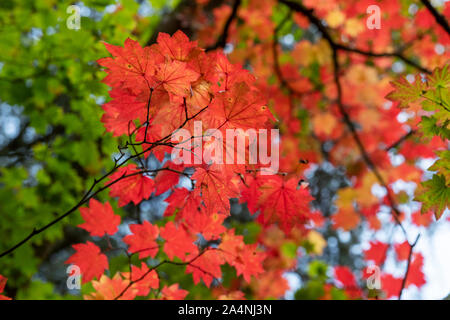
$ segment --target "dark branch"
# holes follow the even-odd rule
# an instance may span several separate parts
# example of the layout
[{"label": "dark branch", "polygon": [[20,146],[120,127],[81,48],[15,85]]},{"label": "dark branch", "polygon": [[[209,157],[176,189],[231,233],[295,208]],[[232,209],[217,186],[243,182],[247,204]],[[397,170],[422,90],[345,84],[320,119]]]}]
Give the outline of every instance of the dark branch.
[{"label": "dark branch", "polygon": [[434,17],[437,23],[450,35],[450,27],[445,17],[440,14],[431,4],[428,0],[421,0],[422,4],[424,4],[427,9]]},{"label": "dark branch", "polygon": [[282,3],[286,5],[290,8],[304,15],[310,22],[316,26],[331,48],[332,52],[333,72],[334,80],[337,90],[337,104],[340,112],[346,125],[350,131],[364,161],[368,167],[374,174],[378,181],[387,191],[387,198],[390,204],[393,214],[392,216],[397,224],[406,236],[407,234],[400,220],[400,212],[397,208],[393,197],[392,197],[390,189],[366,150],[357,132],[356,128],[349,115],[343,103],[343,94],[340,79],[340,68],[338,60],[338,51],[343,47],[334,41],[327,29],[318,18],[314,15],[314,11],[305,7],[299,3],[286,0],[278,0]]},{"label": "dark branch", "polygon": [[227,42],[229,31],[231,24],[236,17],[237,17],[237,13],[240,5],[241,4],[241,0],[235,0],[234,5],[233,3],[232,11],[225,24],[222,32],[218,38],[215,44],[205,49],[207,50],[204,51],[211,51],[220,48],[224,48]]},{"label": "dark branch", "polygon": [[420,237],[420,235],[419,233],[414,242],[415,243],[409,244],[410,248],[410,250],[408,256],[407,264],[407,268],[405,272],[404,279],[403,277],[401,288],[399,294],[399,298],[398,298],[400,301],[404,288],[405,288],[408,275],[412,258],[413,249],[416,245]]},{"label": "dark branch", "polygon": [[[117,300],[121,298],[131,286],[138,282],[143,280],[150,272],[165,264],[169,264],[178,265],[182,266],[189,265],[196,260],[205,253],[209,249],[206,249],[202,251],[196,256],[190,260],[186,262],[177,262],[168,260],[164,260],[159,263],[145,272],[142,276],[135,280],[131,280],[130,282],[114,300]],[[214,275],[213,275],[208,272],[203,270],[200,267],[196,266],[194,266],[199,268],[202,272],[206,273],[215,278]],[[132,279],[131,276],[131,270],[130,273],[130,279]]]},{"label": "dark branch", "polygon": [[399,138],[396,142],[393,143],[389,146],[384,149],[387,151],[389,151],[397,147],[411,136],[416,133],[416,130],[411,130]]},{"label": "dark branch", "polygon": [[[165,142],[174,134],[172,133],[153,143],[145,142],[150,145],[148,148],[143,148],[143,151],[131,155],[120,163],[125,154],[121,152],[123,148],[119,147],[121,155],[118,159],[115,159],[113,168],[98,179],[94,179],[93,183],[89,189],[78,203],[66,212],[39,229],[34,228],[30,234],[14,246],[0,254],[0,258],[4,257],[17,249],[39,234],[65,218],[74,212],[89,200],[101,192],[117,182],[125,178],[144,173],[153,172],[158,172],[162,170],[168,170],[175,171],[168,168],[164,168],[153,170],[138,171],[128,175],[123,175],[119,178],[109,183],[93,192],[94,189],[97,185],[108,177],[129,161],[133,159],[136,159],[160,145],[169,145]],[[186,118],[184,122],[173,132],[176,132],[187,124],[187,122],[193,119],[206,109],[208,105],[190,117]],[[126,146],[130,145],[127,141]],[[182,174],[184,173],[178,172]]]},{"label": "dark branch", "polygon": [[272,52],[273,50],[274,70],[276,75],[280,83],[280,85],[288,90],[290,94],[297,96],[301,96],[302,94],[294,89],[290,84],[283,76],[281,68],[279,63],[278,48],[278,33],[290,17],[290,12],[280,23],[274,30],[273,37]]},{"label": "dark branch", "polygon": [[382,57],[395,57],[400,59],[409,65],[410,65],[424,73],[431,74],[431,71],[421,66],[417,63],[406,57],[400,52],[384,53],[376,53],[346,46],[334,40],[333,39],[328,29],[323,25],[321,21],[318,17],[314,15],[314,10],[307,8],[300,3],[295,2],[288,0],[279,0],[279,2],[289,7],[290,9],[300,13],[307,17],[309,21],[317,27],[319,31],[332,48],[332,49],[337,51],[340,50],[355,53],[366,56],[371,57],[377,58]]}]

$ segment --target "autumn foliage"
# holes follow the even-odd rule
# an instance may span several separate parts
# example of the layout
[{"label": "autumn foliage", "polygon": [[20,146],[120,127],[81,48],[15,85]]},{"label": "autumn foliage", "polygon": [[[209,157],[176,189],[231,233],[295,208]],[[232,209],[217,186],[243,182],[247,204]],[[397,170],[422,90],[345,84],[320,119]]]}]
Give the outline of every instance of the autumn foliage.
[{"label": "autumn foliage", "polygon": [[[84,299],[184,299],[190,292],[176,281],[167,283],[162,267],[169,266],[192,277],[193,285],[204,286],[218,299],[282,298],[290,287],[284,273],[297,269],[302,259],[310,264],[307,279],[321,286],[316,299],[356,299],[401,297],[403,290],[413,286],[420,288],[426,283],[423,254],[415,248],[421,230],[433,223],[445,223],[450,194],[449,155],[450,71],[448,67],[450,36],[425,7],[420,7],[411,19],[404,1],[378,1],[383,15],[381,30],[366,28],[366,8],[375,1],[242,1],[236,13],[228,3],[213,9],[214,23],[203,12],[209,1],[197,1],[195,41],[179,30],[172,34],[159,33],[155,43],[145,46],[129,37],[123,44],[104,43],[110,55],[97,61],[106,74],[103,81],[110,89],[100,125],[120,142],[112,169],[95,182],[78,211],[84,221],[79,227],[89,233],[91,240],[73,245],[72,255],[64,263],[80,267],[83,285],[92,286]],[[212,163],[202,160],[204,152],[217,152],[207,132],[218,131],[225,137],[227,129],[239,129],[247,144],[252,143],[244,130],[280,130],[280,139],[276,142],[269,135],[267,150],[270,154],[276,147],[280,153],[278,173],[261,174],[267,164],[251,163],[247,153],[244,163]],[[338,263],[323,271],[320,257],[327,245],[326,232],[350,232],[363,229],[371,240],[363,242],[360,256],[363,261],[358,270]],[[345,171],[347,184],[336,189],[324,211],[320,205],[323,197],[307,180],[325,163]],[[166,208],[162,217],[152,221],[143,220],[126,223],[113,209],[141,203],[163,195]],[[244,230],[230,222],[233,203],[243,205],[259,229],[254,238],[248,239]],[[188,164],[169,156],[179,146],[171,135],[185,129],[191,135],[183,144],[193,146]],[[375,274],[368,266],[378,266],[381,288],[366,288],[366,282]],[[388,258],[403,266],[402,276],[383,269]],[[110,260],[119,256],[127,260],[127,268],[111,271]],[[414,196],[393,186],[400,182],[415,182]],[[96,188],[108,191],[112,203],[95,200]],[[418,164],[419,158],[436,158],[432,168],[421,168]],[[223,154],[238,157],[235,150],[223,144]],[[387,230],[396,230],[400,236],[376,237]],[[220,38],[224,33],[231,48],[223,50]],[[450,6],[448,1],[440,14],[450,17]],[[0,276],[0,294],[7,279]],[[400,71],[392,71],[393,62],[401,65]],[[151,159],[158,159],[159,166],[149,166]],[[310,298],[306,290],[295,297]],[[373,192],[374,187],[383,188],[381,195]],[[293,41],[287,42],[285,34],[291,34]],[[413,211],[405,205],[414,201]],[[425,178],[426,169],[435,173]],[[197,129],[205,139],[198,140]]]}]

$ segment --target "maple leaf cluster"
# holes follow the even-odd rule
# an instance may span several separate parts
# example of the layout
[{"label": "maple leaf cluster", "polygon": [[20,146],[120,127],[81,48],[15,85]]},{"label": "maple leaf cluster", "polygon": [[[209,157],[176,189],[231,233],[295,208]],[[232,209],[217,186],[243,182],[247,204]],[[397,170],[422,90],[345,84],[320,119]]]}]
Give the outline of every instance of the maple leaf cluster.
[{"label": "maple leaf cluster", "polygon": [[[298,185],[300,175],[260,175],[258,163],[222,164],[201,163],[192,165],[167,161],[160,169],[150,175],[143,167],[132,163],[118,167],[107,179],[110,197],[117,197],[119,207],[132,203],[136,205],[149,198],[170,191],[164,216],[172,218],[162,226],[147,221],[129,225],[130,234],[125,235],[121,240],[128,246],[126,254],[139,256],[141,266],[130,265],[130,270],[116,273],[112,278],[103,273],[109,269],[108,256],[92,241],[72,246],[76,252],[65,262],[80,266],[83,284],[91,281],[95,292],[85,297],[89,299],[132,299],[138,296],[149,296],[151,288],[161,292],[152,298],[169,299],[184,298],[187,293],[175,284],[161,289],[157,266],[148,265],[147,258],[160,258],[163,263],[185,266],[186,274],[192,274],[194,284],[201,282],[210,287],[214,279],[222,279],[222,265],[227,264],[235,269],[237,275],[250,285],[253,277],[264,276],[263,264],[266,254],[257,244],[246,244],[242,235],[237,235],[233,229],[225,227],[224,221],[230,214],[230,198],[237,198],[242,202],[247,202],[252,213],[259,212],[258,220],[265,229],[278,224],[287,234],[293,229],[303,230],[308,219],[311,197],[307,189]],[[255,78],[240,66],[231,64],[222,52],[207,53],[180,31],[171,36],[160,32],[156,44],[143,48],[135,41],[127,39],[123,47],[105,44],[112,57],[98,60],[99,64],[105,67],[108,74],[103,81],[111,87],[110,95],[112,100],[102,106],[105,112],[102,118],[106,130],[117,136],[126,135],[129,139],[134,138],[144,158],[152,154],[161,161],[173,146],[165,137],[182,128],[190,131],[194,140],[193,120],[202,122],[201,133],[209,129],[220,130],[225,137],[227,129],[268,129],[272,127],[274,119],[254,84]],[[94,237],[109,237],[117,234],[121,219],[114,213],[110,204],[91,199],[88,207],[79,209],[86,223],[79,225]],[[177,186],[181,175],[189,177],[193,185],[191,189]],[[199,236],[218,245],[199,247]],[[193,174],[186,174],[188,166],[194,168]],[[224,153],[233,152],[225,144]],[[208,141],[203,141],[203,148],[208,149]],[[279,271],[274,277],[283,279]]]},{"label": "maple leaf cluster", "polygon": [[[228,59],[238,62],[246,61],[258,76],[257,86],[267,93],[269,107],[280,122],[276,124],[282,132],[280,172],[303,172],[306,167],[301,159],[314,163],[326,163],[344,169],[351,185],[339,188],[333,201],[336,206],[325,217],[319,212],[314,212],[303,217],[317,229],[324,230],[331,221],[331,228],[340,232],[358,232],[359,228],[377,235],[384,234],[388,225],[396,224],[405,240],[412,236],[404,226],[412,225],[422,230],[446,213],[450,198],[448,173],[449,105],[449,74],[448,70],[450,35],[425,6],[418,5],[417,12],[407,14],[401,9],[410,4],[403,1],[380,0],[375,3],[380,8],[382,28],[366,28],[366,10],[374,1],[291,1],[287,0],[259,2],[251,0],[240,8],[229,28],[228,41],[234,45]],[[398,243],[386,240],[363,243],[370,247],[364,256],[367,265],[381,268],[381,291],[376,297],[392,298],[401,296],[401,291],[413,284],[419,288],[426,282],[423,272],[423,255],[408,241]],[[243,193],[250,211],[266,213],[258,216],[259,222],[270,221],[272,213],[285,212],[286,222],[290,222],[289,211],[283,211],[283,207],[298,206],[288,190],[269,192],[277,184],[278,176],[268,186],[259,178],[247,181],[250,188]],[[261,239],[270,255],[266,263],[282,265],[278,270],[294,268],[282,250],[270,250],[272,242],[282,247],[298,243],[300,238],[309,255],[321,252],[323,238],[307,236],[283,235],[283,223],[279,223],[280,230],[273,228]],[[359,277],[348,266],[334,266],[333,284],[323,283],[324,292],[315,298],[336,299],[336,287],[344,289],[347,298],[367,298],[365,287],[366,275]],[[199,31],[199,42],[213,46],[230,15],[230,6],[223,5],[214,11],[214,22]],[[403,277],[389,273],[383,267],[386,259],[395,248],[396,264],[407,270]],[[417,165],[423,158],[439,158],[429,169],[436,172],[430,180],[423,182],[424,169]],[[415,198],[392,187],[400,181],[416,183]],[[437,8],[437,14],[448,20],[450,16],[450,2]],[[283,205],[265,207],[262,198],[270,203],[271,194],[277,199],[283,199]],[[375,184],[381,185],[385,192],[382,196],[375,195],[372,189]],[[317,39],[311,39],[308,34],[312,27],[319,30]],[[392,72],[391,66],[394,62],[403,66],[406,70]],[[387,222],[381,218],[387,207],[391,215]],[[415,201],[410,213],[402,208],[403,204],[410,206]],[[283,240],[274,242],[271,231]],[[391,157],[401,158],[400,164],[395,164]],[[443,47],[440,53],[434,50],[436,45]],[[396,34],[401,34],[401,41],[397,43]],[[283,16],[283,9],[292,10]],[[200,19],[208,19],[200,13]],[[306,283],[300,291],[309,287]]]},{"label": "maple leaf cluster", "polygon": [[[401,298],[404,289],[425,285],[424,255],[415,247],[422,231],[446,214],[450,200],[450,118],[450,34],[447,21],[450,17],[450,2],[441,3],[431,10],[428,1],[376,0],[381,16],[382,28],[369,28],[366,13],[373,0],[269,0],[225,1],[213,4],[208,0],[197,0],[186,24],[198,40],[192,41],[180,30],[173,34],[159,33],[155,43],[144,47],[129,37],[122,46],[105,43],[110,56],[97,61],[107,74],[103,81],[110,89],[101,120],[106,131],[122,143],[112,169],[94,183],[83,199],[62,218],[79,208],[83,223],[78,226],[92,237],[84,243],[73,244],[74,254],[65,262],[80,267],[83,284],[90,283],[85,299],[185,299],[190,293],[181,280],[173,283],[165,268],[178,268],[196,285],[205,285],[212,297],[220,299],[283,298],[289,288],[285,272],[295,271],[302,279],[296,298],[338,299]],[[144,201],[157,197],[167,205],[162,217],[136,222],[120,218],[120,208],[138,206]],[[250,145],[256,145],[249,129],[271,133],[258,148],[259,153],[279,154],[279,172],[268,172],[266,164],[250,162]],[[216,137],[225,137],[230,128],[245,145],[244,154]],[[331,241],[351,235],[351,250],[338,250],[339,259],[334,259]],[[118,202],[101,202],[93,198],[104,189]],[[61,219],[58,218],[29,236],[8,254]],[[404,270],[403,276],[387,270],[388,260]],[[364,285],[375,276],[380,279],[380,288],[374,290]],[[352,253],[355,243],[364,261],[363,267]],[[0,275],[0,300],[6,284],[6,278]],[[434,159],[433,165],[425,170],[422,159]],[[128,262],[116,268],[115,259],[118,255]],[[372,236],[359,245],[355,239],[363,239],[362,234]],[[136,37],[143,35],[140,27],[131,32]],[[212,161],[221,156],[234,163]],[[416,242],[410,242],[412,234],[417,232]],[[348,265],[337,265],[338,261],[349,261]]]}]

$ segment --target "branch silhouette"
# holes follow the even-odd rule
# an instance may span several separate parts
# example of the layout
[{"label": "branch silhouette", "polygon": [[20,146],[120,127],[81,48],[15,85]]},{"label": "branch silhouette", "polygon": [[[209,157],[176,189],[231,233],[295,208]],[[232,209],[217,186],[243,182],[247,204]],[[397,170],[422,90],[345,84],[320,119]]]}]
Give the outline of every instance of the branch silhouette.
[{"label": "branch silhouette", "polygon": [[407,261],[407,266],[404,277],[402,281],[401,289],[400,290],[398,299],[400,300],[403,292],[406,285],[407,278],[409,273],[413,250],[417,243],[420,237],[420,235],[419,233],[415,240],[412,244],[409,244],[410,248]]},{"label": "branch silhouette", "polygon": [[[397,207],[389,187],[382,176],[363,144],[355,126],[346,109],[343,102],[343,91],[340,79],[340,67],[338,59],[338,54],[340,50],[343,50],[373,56],[395,56],[399,57],[407,63],[412,61],[402,56],[400,53],[392,54],[388,53],[384,54],[375,54],[357,49],[352,49],[338,43],[334,40],[326,27],[322,23],[319,18],[314,15],[314,10],[306,7],[299,3],[286,0],[279,0],[279,2],[289,7],[290,9],[300,13],[306,17],[311,23],[315,25],[323,37],[328,43],[332,52],[333,74],[334,82],[337,89],[337,102],[338,108],[346,125],[350,132],[357,146],[362,157],[368,168],[372,171],[380,185],[384,187],[387,192],[386,196],[392,210],[394,219],[407,239],[407,233],[400,220],[401,214]],[[431,72],[416,64],[414,64],[416,68],[429,74]]]},{"label": "branch silhouette", "polygon": [[[156,172],[164,170],[175,171],[169,168],[163,168],[152,170],[141,170],[127,175],[123,175],[117,179],[107,184],[93,192],[96,187],[103,181],[132,159],[138,159],[143,155],[156,147],[161,145],[172,146],[172,144],[166,141],[171,137],[173,133],[182,128],[191,120],[198,116],[202,112],[208,108],[208,105],[190,117],[186,116],[184,122],[173,132],[155,142],[146,142],[144,139],[144,143],[150,145],[149,147],[138,153],[133,154],[121,161],[125,154],[122,150],[134,145],[128,141],[126,142],[125,146],[118,146],[119,152],[122,154],[114,160],[114,165],[112,169],[99,178],[94,180],[91,186],[78,203],[61,215],[40,228],[34,228],[29,235],[15,245],[0,254],[0,258],[1,258],[11,253],[29,241],[37,235],[43,232],[60,221],[66,218],[99,193],[103,191],[119,181],[132,176],[145,173]],[[149,124],[147,121],[147,127]]]},{"label": "branch silhouette", "polygon": [[445,17],[440,14],[432,5],[428,0],[421,0],[421,2],[433,16],[438,24],[446,31],[446,33],[450,35],[450,27]]},{"label": "branch silhouette", "polygon": [[[115,297],[114,300],[117,300],[121,298],[132,286],[138,282],[142,281],[150,272],[165,264],[171,264],[176,265],[185,266],[189,265],[196,260],[206,252],[207,251],[215,249],[213,248],[206,248],[206,249],[202,251],[196,256],[190,260],[186,262],[179,262],[168,260],[164,260],[152,267],[142,275],[142,276],[135,280],[132,280],[131,272],[131,268],[130,271],[130,283],[122,290],[120,294]],[[199,269],[203,272],[215,278],[214,275],[213,275],[197,266],[192,266]]]},{"label": "branch silhouette", "polygon": [[239,8],[241,4],[241,0],[235,0],[234,5],[233,3],[232,11],[230,15],[226,21],[222,32],[219,36],[215,44],[206,48],[205,51],[211,51],[220,48],[224,48],[227,42],[230,27],[233,20],[237,18],[237,13]]},{"label": "branch silhouette", "polygon": [[355,53],[369,57],[377,58],[386,57],[394,57],[400,59],[407,64],[419,70],[424,73],[431,74],[431,71],[417,63],[412,60],[404,55],[402,51],[405,48],[403,48],[397,52],[390,52],[378,53],[371,51],[364,50],[347,46],[338,42],[333,39],[330,33],[328,28],[324,26],[321,20],[314,14],[314,10],[306,7],[302,3],[295,2],[288,0],[279,0],[279,4],[280,3],[284,4],[292,10],[300,13],[306,17],[312,24],[316,26],[324,38],[329,44],[334,51],[344,51],[352,53]]}]

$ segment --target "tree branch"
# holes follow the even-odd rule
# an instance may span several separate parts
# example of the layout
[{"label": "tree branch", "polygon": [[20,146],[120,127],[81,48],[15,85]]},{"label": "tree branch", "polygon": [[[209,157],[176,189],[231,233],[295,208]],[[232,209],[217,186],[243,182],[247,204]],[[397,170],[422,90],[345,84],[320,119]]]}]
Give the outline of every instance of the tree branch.
[{"label": "tree branch", "polygon": [[446,31],[446,33],[450,35],[450,27],[445,17],[440,14],[431,4],[428,0],[421,0],[422,3],[433,16],[438,24]]},{"label": "tree branch", "polygon": [[273,51],[274,68],[275,74],[277,77],[280,83],[280,85],[288,90],[290,94],[297,96],[302,96],[302,93],[295,90],[290,84],[283,76],[279,62],[278,51],[278,34],[279,30],[283,27],[290,17],[290,12],[280,23],[274,30],[273,36],[272,53]]},{"label": "tree branch", "polygon": [[118,147],[121,154],[119,158],[115,159],[113,168],[98,179],[94,179],[94,181],[89,189],[78,203],[67,211],[41,228],[34,228],[30,234],[11,248],[1,253],[0,254],[0,258],[1,258],[11,253],[26,243],[34,237],[65,218],[71,214],[96,195],[122,179],[139,174],[151,172],[158,172],[162,170],[173,170],[169,168],[162,168],[154,170],[145,170],[132,173],[128,175],[124,175],[100,188],[96,191],[92,193],[92,192],[97,185],[108,177],[129,161],[133,159],[138,158],[156,147],[160,145],[168,145],[165,141],[171,137],[173,133],[185,126],[187,122],[193,119],[207,108],[209,107],[206,106],[191,117],[187,117],[183,123],[172,133],[155,142],[150,143],[146,141],[146,144],[150,144],[150,146],[142,151],[131,155],[127,158],[120,162],[125,155],[122,151],[122,149],[127,148],[129,144],[127,140],[125,147]]},{"label": "tree branch", "polygon": [[420,237],[420,235],[419,233],[414,242],[415,243],[409,244],[410,248],[410,250],[408,256],[407,264],[407,268],[405,272],[404,279],[403,277],[401,288],[399,293],[399,297],[398,299],[400,300],[405,287],[409,271],[412,258],[413,249],[416,245]]},{"label": "tree branch", "polygon": [[384,149],[387,151],[389,151],[395,148],[405,141],[406,140],[411,136],[415,134],[416,132],[416,130],[411,130],[399,138],[396,142],[393,143],[389,146]]},{"label": "tree branch", "polygon": [[240,5],[241,5],[241,0],[235,0],[234,5],[233,3],[232,11],[225,24],[222,32],[218,38],[215,44],[205,49],[205,51],[211,51],[220,48],[224,48],[227,42],[228,35],[229,33],[229,29],[233,20],[237,17],[237,13]]},{"label": "tree branch", "polygon": [[304,15],[310,22],[316,26],[331,48],[332,52],[333,74],[335,83],[337,90],[337,104],[340,112],[346,125],[350,131],[364,161],[368,167],[374,174],[378,181],[387,191],[387,198],[390,204],[393,214],[392,216],[407,238],[407,233],[399,219],[401,214],[396,205],[389,188],[366,150],[348,113],[343,103],[343,97],[342,88],[340,80],[340,68],[338,60],[338,51],[343,47],[335,42],[328,31],[318,18],[314,15],[313,10],[305,7],[299,3],[286,0],[278,0],[282,3],[286,5],[290,8]]},{"label": "tree branch", "polygon": [[[121,298],[131,286],[138,282],[142,280],[152,271],[165,264],[181,265],[182,266],[188,265],[195,261],[207,251],[214,249],[212,248],[207,248],[199,253],[199,254],[190,260],[186,262],[177,262],[168,260],[164,260],[159,263],[145,272],[142,276],[135,280],[131,280],[132,279],[131,274],[131,269],[130,271],[130,282],[122,291],[119,295],[114,298],[114,300],[117,300]],[[214,275],[210,274],[209,272],[205,271],[200,268],[202,272],[206,273],[215,278]]]},{"label": "tree branch", "polygon": [[316,26],[321,34],[334,50],[340,50],[355,53],[366,56],[371,57],[377,58],[382,57],[395,57],[400,59],[406,63],[406,64],[410,65],[424,73],[431,74],[431,71],[421,66],[417,63],[406,57],[400,52],[384,53],[375,53],[371,51],[362,50],[357,48],[352,48],[344,45],[334,40],[326,27],[322,23],[318,17],[314,15],[314,10],[307,8],[300,3],[295,2],[288,0],[279,0],[279,2],[285,5],[290,8],[290,9],[303,14],[310,22]]}]

